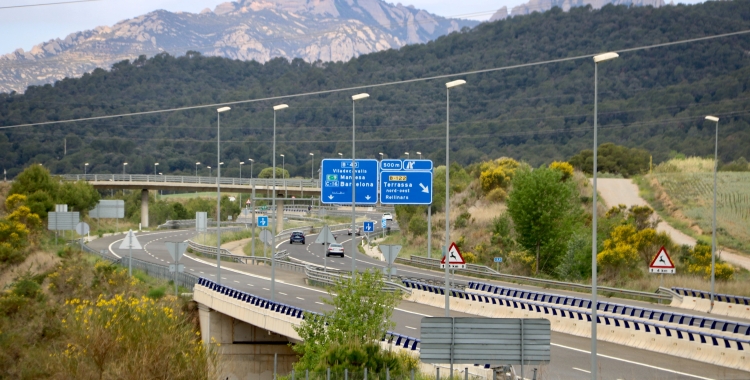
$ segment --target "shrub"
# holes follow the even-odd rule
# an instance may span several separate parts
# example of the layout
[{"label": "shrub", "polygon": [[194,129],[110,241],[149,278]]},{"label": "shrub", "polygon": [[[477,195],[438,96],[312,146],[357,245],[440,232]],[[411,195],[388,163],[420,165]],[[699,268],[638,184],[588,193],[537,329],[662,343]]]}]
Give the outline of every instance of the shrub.
[{"label": "shrub", "polygon": [[416,236],[421,236],[426,234],[427,230],[427,222],[421,214],[417,214],[412,216],[408,226],[409,232]]},{"label": "shrub", "polygon": [[465,228],[471,221],[471,215],[468,211],[463,211],[457,218],[455,222],[455,228]]},{"label": "shrub", "polygon": [[[681,256],[681,261],[685,262],[688,266],[688,273],[699,275],[705,279],[709,279],[711,275],[711,246],[705,243],[699,241],[696,246],[686,252],[688,254]],[[715,278],[719,280],[731,280],[734,274],[734,270],[730,265],[723,263],[717,256],[715,267]]]},{"label": "shrub", "polygon": [[495,202],[501,202],[505,201],[507,197],[507,193],[504,189],[500,188],[496,188],[487,193],[486,198],[488,201]]},{"label": "shrub", "polygon": [[562,176],[561,181],[565,181],[572,177],[574,172],[573,166],[569,162],[565,162],[553,161],[549,166],[550,169],[556,170],[561,172]]}]

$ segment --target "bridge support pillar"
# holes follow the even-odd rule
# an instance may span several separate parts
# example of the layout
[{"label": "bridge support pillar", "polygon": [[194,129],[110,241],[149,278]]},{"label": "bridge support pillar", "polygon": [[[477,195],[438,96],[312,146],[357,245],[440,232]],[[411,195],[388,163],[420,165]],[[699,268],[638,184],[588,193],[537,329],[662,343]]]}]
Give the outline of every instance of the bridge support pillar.
[{"label": "bridge support pillar", "polygon": [[149,213],[148,215],[149,207],[148,203],[149,199],[149,194],[148,189],[143,189],[141,193],[141,227],[146,229],[149,225]]},{"label": "bridge support pillar", "polygon": [[274,353],[277,357],[277,375],[287,375],[292,371],[292,366],[297,360],[297,356],[289,345],[290,340],[286,337],[236,319],[211,309],[207,306],[198,303],[202,341],[215,345],[222,365],[219,379],[251,379],[270,380],[274,379],[273,373],[274,365]]},{"label": "bridge support pillar", "polygon": [[275,217],[276,223],[276,232],[277,234],[281,232],[284,228],[283,229],[284,213],[284,201],[280,199],[277,198],[276,201],[276,219]]}]

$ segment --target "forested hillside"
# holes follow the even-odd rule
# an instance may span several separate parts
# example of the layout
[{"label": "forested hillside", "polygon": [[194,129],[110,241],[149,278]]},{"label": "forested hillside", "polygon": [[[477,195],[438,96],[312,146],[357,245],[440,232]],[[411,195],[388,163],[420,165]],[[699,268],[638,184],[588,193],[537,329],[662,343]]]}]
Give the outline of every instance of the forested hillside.
[{"label": "forested hillside", "polygon": [[[655,8],[604,7],[600,10],[573,8],[566,14],[558,9],[486,24],[446,36],[430,43],[365,55],[347,62],[331,63],[273,60],[265,64],[204,57],[194,52],[182,57],[162,56],[115,64],[111,71],[97,70],[79,79],[67,79],[48,86],[29,88],[25,94],[0,94],[0,125],[4,126],[253,99],[373,84],[584,55],[750,29],[750,1],[729,1]],[[725,162],[750,155],[750,34],[623,53],[618,59],[599,65],[600,141],[649,150],[658,164],[673,151],[691,155],[712,155],[714,124],[702,121],[705,114],[720,115],[720,159]],[[278,112],[277,153],[285,155],[285,167],[294,176],[307,176],[322,158],[351,155],[351,94],[367,91],[372,97],[357,103],[357,156],[362,157],[397,157],[418,151],[440,164],[444,161],[445,105],[445,79],[337,93],[233,105],[221,118],[223,174],[238,176],[239,161],[255,158],[254,174],[271,163],[272,105],[287,102],[291,108]],[[592,145],[594,63],[588,58],[559,63],[464,76],[468,84],[451,92],[451,117],[452,159],[464,164],[506,155],[538,165],[567,158]],[[89,161],[88,173],[121,173],[125,161],[129,173],[153,173],[155,161],[159,172],[194,174],[196,161],[205,176],[207,165],[216,167],[216,107],[198,109],[74,123],[5,129],[0,137],[0,163],[10,178],[31,162],[42,163],[54,173],[80,173]],[[245,165],[243,177],[249,176],[249,166]]]}]

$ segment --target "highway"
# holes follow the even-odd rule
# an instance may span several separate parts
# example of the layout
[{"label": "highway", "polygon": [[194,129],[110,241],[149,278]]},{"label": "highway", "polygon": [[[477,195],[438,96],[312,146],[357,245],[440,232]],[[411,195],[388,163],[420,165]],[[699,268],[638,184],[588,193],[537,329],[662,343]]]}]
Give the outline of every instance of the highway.
[{"label": "highway", "polygon": [[[677,357],[600,341],[598,345],[600,379],[750,379],[749,373]],[[552,332],[552,362],[540,369],[544,379],[571,379],[588,377],[590,339]],[[319,300],[327,294],[324,290],[306,285],[300,273],[277,269],[276,301],[309,310],[321,311],[328,308]],[[222,262],[221,283],[239,290],[258,295],[270,299],[270,267]],[[167,241],[179,241],[187,239],[194,235],[194,231],[172,231],[142,233],[138,237],[144,250],[133,250],[133,257],[140,260],[166,265],[171,259],[163,243]],[[421,317],[430,316],[444,316],[444,309],[404,301],[395,310],[392,318],[397,324],[393,330],[401,334],[418,337]],[[289,249],[291,257],[318,264],[323,265],[323,249],[321,244],[313,244],[315,236],[309,235],[306,245],[297,244],[290,246],[288,241],[279,244],[279,249]],[[187,255],[182,260],[187,272],[216,281],[216,268],[215,261]],[[127,256],[128,252],[117,248],[123,235],[96,239],[88,245],[97,250],[106,249],[120,256]],[[346,258],[329,258],[328,263],[332,268],[351,269],[350,244],[345,244]],[[406,275],[440,277],[440,274],[415,268],[399,266],[399,274]],[[382,263],[358,254],[357,259],[357,268],[382,267]],[[350,238],[345,231],[335,232],[340,243],[350,243]],[[525,370],[526,376],[530,378],[533,369],[529,365]],[[451,316],[460,317],[472,316],[452,311]]]}]

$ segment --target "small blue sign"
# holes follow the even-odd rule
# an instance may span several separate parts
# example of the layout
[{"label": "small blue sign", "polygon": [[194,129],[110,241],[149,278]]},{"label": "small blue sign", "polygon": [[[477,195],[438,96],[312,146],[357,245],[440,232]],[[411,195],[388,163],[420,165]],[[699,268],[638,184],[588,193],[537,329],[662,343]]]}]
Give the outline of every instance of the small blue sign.
[{"label": "small blue sign", "polygon": [[503,262],[502,261],[502,257],[494,257],[494,262],[499,263]]},{"label": "small blue sign", "polygon": [[374,232],[374,222],[370,221],[365,221],[363,225],[363,228],[364,232]]},{"label": "small blue sign", "polygon": [[268,225],[268,216],[258,216],[257,219],[257,225],[260,227],[267,227]]},{"label": "small blue sign", "polygon": [[322,162],[322,187],[321,202],[325,204],[352,204],[352,183],[354,178],[356,188],[356,204],[376,204],[378,199],[378,161],[374,159],[357,159],[355,162],[355,174],[353,179],[352,173],[352,159],[324,159]]},{"label": "small blue sign", "polygon": [[403,161],[399,159],[385,159],[380,161],[380,169],[383,170],[401,170],[403,167]]},{"label": "small blue sign", "polygon": [[380,177],[380,200],[382,204],[391,204],[428,205],[432,203],[433,175],[430,171],[403,171],[382,171]]},{"label": "small blue sign", "polygon": [[403,165],[403,170],[409,171],[413,170],[424,171],[433,171],[433,162],[430,160],[404,160]]},{"label": "small blue sign", "polygon": [[381,226],[384,230],[387,226],[387,221],[386,219],[382,219],[381,222]]}]

